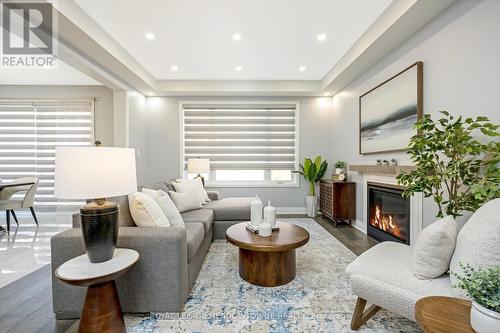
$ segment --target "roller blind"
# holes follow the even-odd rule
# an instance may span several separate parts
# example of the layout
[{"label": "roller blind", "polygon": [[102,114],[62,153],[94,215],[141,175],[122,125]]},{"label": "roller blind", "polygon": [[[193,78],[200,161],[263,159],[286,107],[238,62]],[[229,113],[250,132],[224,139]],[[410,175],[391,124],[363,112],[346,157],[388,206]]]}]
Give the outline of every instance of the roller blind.
[{"label": "roller blind", "polygon": [[210,158],[211,170],[224,169],[253,169],[276,170],[294,170],[297,158],[297,104],[240,104],[221,105],[183,104],[184,170],[189,158]]},{"label": "roller blind", "polygon": [[[39,177],[39,184],[35,199],[35,207],[41,211],[70,210],[81,203],[68,200],[57,200],[54,196],[55,146],[88,146],[93,144],[93,102],[90,98],[83,100],[56,100],[32,101],[0,100],[0,178],[4,181],[10,181],[22,177]],[[23,197],[19,193],[16,197]]]}]

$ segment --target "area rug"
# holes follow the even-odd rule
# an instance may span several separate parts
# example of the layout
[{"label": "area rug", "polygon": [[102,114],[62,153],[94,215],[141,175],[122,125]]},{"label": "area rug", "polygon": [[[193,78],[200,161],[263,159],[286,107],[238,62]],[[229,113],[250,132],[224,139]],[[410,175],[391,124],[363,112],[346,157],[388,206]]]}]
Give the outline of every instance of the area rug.
[{"label": "area rug", "polygon": [[[351,332],[349,326],[356,299],[349,286],[345,268],[357,256],[312,219],[302,218],[294,219],[279,219],[279,221],[293,223],[306,229],[310,234],[310,242],[297,250],[297,277],[290,283],[282,287],[266,288],[252,285],[242,280],[238,273],[238,248],[224,241],[215,241],[211,247],[182,314],[154,313],[150,315],[126,315],[125,320],[128,332],[140,333],[153,332],[313,332]],[[418,326],[413,322],[385,311],[380,311],[357,332],[419,332]]]}]

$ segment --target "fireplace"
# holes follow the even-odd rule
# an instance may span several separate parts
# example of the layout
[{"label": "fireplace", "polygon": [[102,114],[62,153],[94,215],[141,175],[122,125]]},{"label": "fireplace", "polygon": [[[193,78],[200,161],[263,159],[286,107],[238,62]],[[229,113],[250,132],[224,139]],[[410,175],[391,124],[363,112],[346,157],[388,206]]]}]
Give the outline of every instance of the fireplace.
[{"label": "fireplace", "polygon": [[368,235],[380,241],[395,241],[410,245],[410,198],[402,198],[403,189],[397,185],[393,185],[368,182],[367,187],[368,202],[367,213],[368,218],[367,225],[367,231]]}]

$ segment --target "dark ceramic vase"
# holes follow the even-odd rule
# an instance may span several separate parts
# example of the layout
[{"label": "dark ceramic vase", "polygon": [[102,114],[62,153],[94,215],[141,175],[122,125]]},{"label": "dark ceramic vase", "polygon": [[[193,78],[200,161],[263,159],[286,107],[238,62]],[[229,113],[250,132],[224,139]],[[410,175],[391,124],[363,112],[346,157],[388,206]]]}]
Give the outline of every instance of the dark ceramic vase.
[{"label": "dark ceramic vase", "polygon": [[116,245],[118,233],[118,206],[114,204],[101,207],[89,207],[85,206],[80,209],[81,222],[81,226],[86,252],[91,263],[100,263],[112,259]]}]

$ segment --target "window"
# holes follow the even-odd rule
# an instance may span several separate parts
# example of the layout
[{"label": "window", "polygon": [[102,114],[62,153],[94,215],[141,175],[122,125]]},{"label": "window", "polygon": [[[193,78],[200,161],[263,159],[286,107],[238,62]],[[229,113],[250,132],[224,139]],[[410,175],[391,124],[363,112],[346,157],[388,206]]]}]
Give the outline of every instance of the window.
[{"label": "window", "polygon": [[[42,211],[73,210],[82,203],[69,200],[58,200],[54,197],[55,147],[59,145],[76,146],[88,146],[93,144],[93,100],[89,99],[81,100],[66,99],[62,100],[49,100],[37,101],[0,99],[0,177],[2,181],[10,181],[20,177],[36,177],[40,179],[35,199],[35,205],[37,209]],[[21,197],[25,194],[18,194],[14,197]]]},{"label": "window", "polygon": [[297,176],[290,171],[296,170],[298,159],[298,103],[278,102],[247,103],[239,102],[221,103],[217,102],[209,103],[185,102],[180,104],[182,136],[181,160],[184,179],[195,176],[187,174],[186,168],[188,159],[197,157],[210,159],[211,172],[205,179],[208,186],[298,186]]}]

